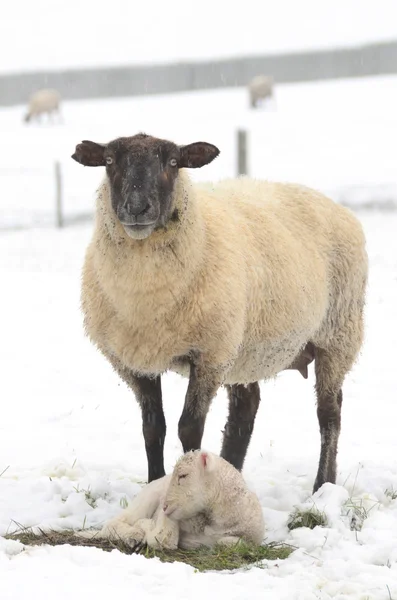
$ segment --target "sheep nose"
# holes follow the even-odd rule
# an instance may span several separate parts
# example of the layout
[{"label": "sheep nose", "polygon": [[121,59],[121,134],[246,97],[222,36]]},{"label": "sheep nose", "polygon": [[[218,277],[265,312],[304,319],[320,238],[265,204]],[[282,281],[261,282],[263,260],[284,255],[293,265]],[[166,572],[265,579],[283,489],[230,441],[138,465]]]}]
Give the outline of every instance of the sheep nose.
[{"label": "sheep nose", "polygon": [[143,213],[147,210],[148,206],[148,204],[134,204],[130,202],[126,204],[126,211],[129,216],[137,216]]},{"label": "sheep nose", "polygon": [[163,511],[166,512],[168,508],[168,504],[164,503],[163,506]]}]

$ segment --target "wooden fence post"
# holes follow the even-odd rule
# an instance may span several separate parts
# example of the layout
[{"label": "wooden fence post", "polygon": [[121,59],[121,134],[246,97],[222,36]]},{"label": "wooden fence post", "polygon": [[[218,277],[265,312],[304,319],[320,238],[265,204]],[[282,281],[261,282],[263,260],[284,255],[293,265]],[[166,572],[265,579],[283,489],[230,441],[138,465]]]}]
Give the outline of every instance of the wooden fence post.
[{"label": "wooden fence post", "polygon": [[238,130],[237,133],[237,175],[248,175],[247,158],[247,130]]},{"label": "wooden fence post", "polygon": [[62,179],[61,166],[59,161],[56,161],[54,165],[55,172],[56,198],[55,197],[56,203],[56,222],[58,228],[62,228],[64,224],[63,216],[62,195]]}]

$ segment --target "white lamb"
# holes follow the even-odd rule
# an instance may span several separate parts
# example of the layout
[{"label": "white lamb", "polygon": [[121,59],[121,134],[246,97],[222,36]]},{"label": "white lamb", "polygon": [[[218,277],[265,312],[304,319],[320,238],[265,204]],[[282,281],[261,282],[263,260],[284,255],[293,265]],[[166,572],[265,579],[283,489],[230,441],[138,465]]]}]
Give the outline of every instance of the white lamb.
[{"label": "white lamb", "polygon": [[241,474],[230,463],[213,453],[198,450],[186,453],[177,461],[172,474],[151,482],[136,496],[130,506],[104,526],[100,532],[85,531],[78,534],[84,537],[96,537],[122,540],[133,547],[139,544],[146,544],[150,547],[172,549],[180,548],[189,549],[205,546],[211,547],[218,543],[227,544],[234,544],[240,539],[257,544],[262,542],[264,534],[264,523],[262,510],[257,496],[249,490]]}]

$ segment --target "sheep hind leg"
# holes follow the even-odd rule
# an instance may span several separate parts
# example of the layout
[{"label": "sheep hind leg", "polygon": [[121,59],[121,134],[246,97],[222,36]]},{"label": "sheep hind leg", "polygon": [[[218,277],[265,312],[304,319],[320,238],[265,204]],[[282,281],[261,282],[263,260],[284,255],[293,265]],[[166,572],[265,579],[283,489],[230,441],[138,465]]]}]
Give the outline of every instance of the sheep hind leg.
[{"label": "sheep hind leg", "polygon": [[317,475],[313,489],[314,494],[325,482],[336,483],[336,463],[339,437],[341,428],[341,409],[343,397],[342,386],[345,376],[352,366],[353,360],[343,360],[343,353],[335,349],[327,350],[316,348],[315,368],[317,404],[317,413],[321,437],[321,449]]},{"label": "sheep hind leg", "polygon": [[223,443],[221,453],[221,457],[225,459],[241,472],[248,447],[251,439],[255,419],[260,402],[260,391],[258,382],[254,382],[246,386],[237,384],[226,387],[229,399],[229,414],[223,435]]}]

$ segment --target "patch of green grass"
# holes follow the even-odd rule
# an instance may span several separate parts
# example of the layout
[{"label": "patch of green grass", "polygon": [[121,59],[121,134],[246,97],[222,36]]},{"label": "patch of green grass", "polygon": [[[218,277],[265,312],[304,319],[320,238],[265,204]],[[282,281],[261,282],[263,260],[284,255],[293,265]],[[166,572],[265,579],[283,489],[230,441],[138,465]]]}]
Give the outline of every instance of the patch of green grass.
[{"label": "patch of green grass", "polygon": [[396,490],[392,487],[385,490],[385,495],[393,500],[396,500],[397,498],[397,490]]},{"label": "patch of green grass", "polygon": [[[202,547],[195,550],[154,550],[147,547],[142,548],[138,553],[148,558],[158,557],[162,562],[182,562],[190,565],[200,572],[211,570],[229,570],[254,566],[262,567],[261,561],[268,560],[286,559],[294,549],[290,546],[279,544],[272,544],[257,546],[240,541],[236,545],[232,546],[219,545],[213,548]],[[112,541],[95,537],[85,538],[77,537],[73,531],[66,531],[58,532],[52,531],[36,534],[28,529],[24,529],[19,533],[10,535],[6,538],[16,540],[26,545],[61,545],[68,544],[76,546],[85,546],[96,547],[106,551],[118,550],[126,554],[132,554],[131,548],[121,540]]]},{"label": "patch of green grass", "polygon": [[[74,490],[78,493],[83,493],[85,497],[87,504],[93,508],[97,508],[97,500],[98,499],[93,496],[89,485],[87,489],[82,488],[81,490],[78,485],[74,487]],[[106,494],[105,493],[104,498],[106,498]]]},{"label": "patch of green grass", "polygon": [[327,526],[327,521],[326,517],[324,513],[319,511],[317,508],[313,507],[312,509],[306,510],[297,509],[292,513],[290,515],[287,525],[289,530],[291,530],[302,527],[307,527],[313,530],[317,525],[322,527]]},{"label": "patch of green grass", "polygon": [[[354,499],[351,496],[344,505],[346,511],[346,515],[350,518],[350,529],[353,531],[361,531],[364,521],[368,518],[369,514],[375,507],[379,507],[379,501],[374,501],[368,498],[362,497],[364,498]],[[371,506],[369,504],[372,502]]]},{"label": "patch of green grass", "polygon": [[126,496],[122,496],[124,497],[121,497],[119,502],[121,507],[121,508],[126,509],[128,506],[129,505],[128,500]]},{"label": "patch of green grass", "polygon": [[346,509],[346,514],[350,519],[350,529],[353,531],[361,531],[364,522],[368,517],[368,512],[366,508],[363,503],[363,499],[355,501],[351,498],[344,505]]},{"label": "patch of green grass", "polygon": [[240,541],[236,545],[232,546],[218,545],[211,549],[203,547],[193,550],[160,551],[147,548],[140,552],[149,558],[157,556],[163,562],[183,562],[192,566],[200,572],[211,570],[230,570],[254,566],[261,567],[263,566],[261,561],[266,560],[286,559],[293,550],[290,546],[272,544],[257,546]]}]

